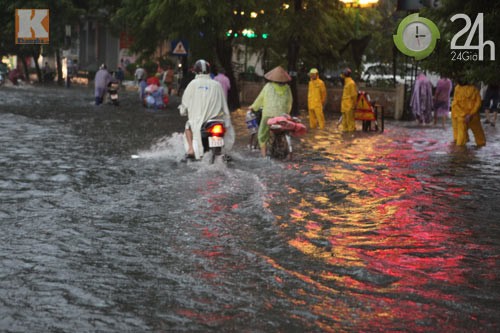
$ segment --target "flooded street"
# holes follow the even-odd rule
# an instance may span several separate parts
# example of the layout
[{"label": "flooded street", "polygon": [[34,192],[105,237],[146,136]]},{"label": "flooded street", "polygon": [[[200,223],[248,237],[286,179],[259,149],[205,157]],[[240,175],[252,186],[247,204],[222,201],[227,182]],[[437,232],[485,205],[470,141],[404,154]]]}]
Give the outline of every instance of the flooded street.
[{"label": "flooded street", "polygon": [[296,158],[291,162],[269,161],[246,149],[247,135],[243,111],[232,113],[237,136],[232,163],[179,162],[184,153],[180,134],[185,122],[175,107],[176,97],[166,111],[152,112],[142,108],[135,93],[121,91],[121,106],[93,106],[93,90],[85,88],[25,87],[0,87],[0,332],[497,332],[500,328],[500,138],[498,127],[485,126],[487,146],[477,150],[472,141],[464,150],[451,145],[451,123],[446,130],[436,126],[421,127],[409,122],[386,121],[384,134],[359,132],[345,136],[334,127],[335,119],[328,119],[329,130],[311,132],[296,142]]}]

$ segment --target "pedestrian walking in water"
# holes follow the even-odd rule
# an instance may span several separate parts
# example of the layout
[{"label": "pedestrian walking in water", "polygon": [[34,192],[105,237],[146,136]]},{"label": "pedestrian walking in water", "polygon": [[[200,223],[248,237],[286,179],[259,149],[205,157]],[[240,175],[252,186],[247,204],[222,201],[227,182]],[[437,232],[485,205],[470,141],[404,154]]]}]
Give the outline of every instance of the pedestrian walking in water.
[{"label": "pedestrian walking in water", "polygon": [[419,124],[428,124],[431,122],[432,116],[433,99],[432,90],[432,85],[428,78],[421,72],[417,77],[415,82],[414,89],[411,100],[410,105],[413,113],[416,119]]},{"label": "pedestrian walking in water", "polygon": [[476,145],[479,147],[484,146],[486,143],[485,135],[481,124],[479,111],[481,106],[481,99],[479,90],[473,85],[466,81],[464,77],[460,77],[458,80],[458,84],[455,88],[453,100],[451,108],[454,141],[457,146],[464,146],[468,140],[468,129],[470,128],[474,134]]},{"label": "pedestrian walking in water", "polygon": [[142,80],[145,80],[147,75],[145,69],[140,66],[138,66],[135,71],[134,74],[135,79],[138,85]]},{"label": "pedestrian walking in water", "polygon": [[440,79],[437,83],[435,92],[434,97],[434,124],[437,124],[438,118],[442,118],[442,127],[445,128],[445,122],[448,115],[449,110],[450,106],[450,96],[452,88],[452,84],[451,80],[443,76],[442,75]]},{"label": "pedestrian walking in water", "polygon": [[228,77],[225,75],[225,71],[224,68],[221,67],[218,71],[218,73],[214,78],[215,81],[219,82],[223,89],[226,100],[227,102],[228,100],[228,93],[231,87],[230,81]]},{"label": "pedestrian walking in water", "polygon": [[293,98],[290,87],[287,83],[292,80],[288,73],[280,66],[278,66],[264,75],[265,79],[269,81],[264,86],[255,100],[249,109],[256,111],[262,108],[262,117],[258,131],[258,140],[261,150],[261,157],[267,157],[267,143],[270,137],[270,129],[267,123],[268,119],[285,114],[289,114],[291,111]]},{"label": "pedestrian walking in water", "polygon": [[170,97],[173,87],[174,77],[175,75],[174,70],[173,70],[171,65],[168,65],[167,68],[163,74],[162,82],[164,83],[167,89],[168,94]]},{"label": "pedestrian walking in water", "polygon": [[[497,116],[498,110],[500,107],[500,96],[499,85],[496,83],[492,83],[488,85],[485,93],[485,97],[483,103],[485,111],[485,118],[486,116],[485,124],[489,124],[494,127],[495,127]],[[490,118],[490,112],[494,113],[493,114],[493,119]]]},{"label": "pedestrian walking in water", "polygon": [[341,103],[341,114],[342,132],[350,132],[355,131],[355,127],[354,110],[356,104],[358,92],[357,87],[354,81],[351,77],[352,72],[350,68],[346,68],[341,75],[341,77],[344,81],[344,85]]},{"label": "pedestrian walking in water", "polygon": [[119,85],[120,86],[121,86],[124,79],[124,72],[121,66],[119,66],[118,65],[117,70],[115,73],[115,79],[118,81]]},{"label": "pedestrian walking in water", "polygon": [[324,113],[324,107],[326,103],[327,94],[326,87],[324,83],[319,77],[319,73],[316,68],[312,68],[309,73],[310,79],[308,86],[308,102],[309,118],[310,128],[313,129],[315,128],[324,129],[325,124]]}]

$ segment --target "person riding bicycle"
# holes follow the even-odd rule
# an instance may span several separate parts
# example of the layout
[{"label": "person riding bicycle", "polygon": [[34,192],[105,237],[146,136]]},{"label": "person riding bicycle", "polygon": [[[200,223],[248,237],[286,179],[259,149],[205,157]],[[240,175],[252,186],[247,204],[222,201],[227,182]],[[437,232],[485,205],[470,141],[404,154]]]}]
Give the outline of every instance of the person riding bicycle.
[{"label": "person riding bicycle", "polygon": [[222,87],[218,82],[211,79],[210,74],[210,65],[207,61],[200,59],[194,64],[195,77],[187,86],[183,94],[181,103],[179,107],[180,114],[189,117],[185,127],[185,137],[188,147],[185,159],[199,159],[203,154],[203,150],[201,134],[202,125],[209,119],[218,118],[224,119],[226,130],[224,137],[224,145],[226,150],[231,150],[235,138],[234,129],[231,123],[231,119],[229,111]]},{"label": "person riding bicycle", "polygon": [[261,150],[261,156],[266,158],[267,152],[267,146],[270,136],[270,129],[267,123],[268,119],[274,117],[284,114],[289,114],[291,111],[293,98],[290,87],[287,83],[292,80],[289,75],[281,66],[277,66],[263,76],[270,82],[265,84],[258,96],[249,109],[254,110],[258,110],[262,107],[262,119],[260,123],[258,134],[258,140]]}]

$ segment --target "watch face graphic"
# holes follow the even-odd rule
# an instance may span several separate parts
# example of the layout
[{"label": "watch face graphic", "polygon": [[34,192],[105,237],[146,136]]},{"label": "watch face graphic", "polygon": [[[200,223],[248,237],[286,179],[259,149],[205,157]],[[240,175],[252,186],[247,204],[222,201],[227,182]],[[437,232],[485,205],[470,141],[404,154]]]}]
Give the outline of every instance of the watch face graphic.
[{"label": "watch face graphic", "polygon": [[420,60],[430,55],[433,51],[436,45],[437,39],[440,39],[440,33],[436,25],[428,19],[421,17],[416,13],[408,16],[402,20],[398,27],[397,34],[393,36],[393,39],[397,48],[404,54],[408,56],[413,57],[417,60]]}]

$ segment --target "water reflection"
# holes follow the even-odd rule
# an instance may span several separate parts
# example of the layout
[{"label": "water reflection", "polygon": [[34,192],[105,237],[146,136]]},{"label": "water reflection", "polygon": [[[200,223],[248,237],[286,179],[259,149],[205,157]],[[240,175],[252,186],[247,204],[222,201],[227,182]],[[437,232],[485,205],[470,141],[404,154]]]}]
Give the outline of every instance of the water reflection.
[{"label": "water reflection", "polygon": [[[304,160],[292,166],[298,174],[311,182],[288,186],[289,215],[279,217],[280,228],[289,244],[310,261],[305,271],[286,268],[289,264],[267,258],[273,266],[288,273],[310,285],[311,290],[303,293],[302,297],[310,297],[307,308],[317,316],[315,324],[326,331],[336,331],[350,327],[369,331],[376,327],[382,331],[397,327],[403,330],[428,331],[436,327],[459,330],[466,326],[478,331],[489,330],[499,324],[490,322],[495,310],[486,311],[470,297],[478,288],[477,281],[469,278],[481,271],[487,285],[495,286],[498,272],[498,248],[471,243],[474,231],[467,228],[473,215],[459,203],[476,198],[466,185],[456,181],[457,173],[475,163],[476,151],[468,149],[458,151],[444,140],[438,140],[424,135],[418,140],[410,138],[408,133],[396,133],[398,138],[393,140],[395,134],[388,130],[384,136],[360,133],[348,138],[338,133],[318,134],[305,144],[306,150],[321,151],[324,159]],[[470,251],[484,253],[471,262]],[[342,302],[345,297],[356,304],[353,312],[353,305]],[[498,181],[497,175],[487,174],[486,178]],[[320,178],[312,180],[310,174],[322,174]],[[444,159],[436,158],[442,152],[447,153]],[[498,297],[498,290],[489,289]],[[294,303],[302,303],[295,297]]]},{"label": "water reflection", "polygon": [[294,162],[265,161],[246,149],[244,111],[233,114],[239,136],[232,165],[177,162],[183,154],[180,134],[184,121],[173,108],[154,115],[134,107],[136,95],[122,95],[123,108],[93,108],[91,90],[86,98],[65,90],[60,96],[28,91],[37,109],[16,90],[1,90],[0,126],[0,196],[1,200],[0,267],[0,331],[123,331],[306,332],[380,331],[443,332],[453,331],[488,332],[498,330],[499,271],[498,220],[500,149],[495,128],[485,129],[490,143],[482,149],[457,149],[449,145],[450,133],[432,127],[420,128],[403,123],[387,123],[385,134],[368,133],[342,134],[334,128],[310,133],[297,142]]}]

